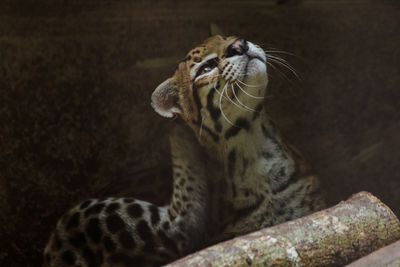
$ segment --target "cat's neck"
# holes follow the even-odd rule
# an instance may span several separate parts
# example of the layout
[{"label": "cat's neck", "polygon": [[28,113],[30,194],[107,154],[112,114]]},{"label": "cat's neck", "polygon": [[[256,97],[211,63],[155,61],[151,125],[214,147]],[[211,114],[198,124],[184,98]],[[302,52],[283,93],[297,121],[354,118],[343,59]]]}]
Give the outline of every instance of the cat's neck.
[{"label": "cat's neck", "polygon": [[233,181],[231,186],[228,191],[231,198],[247,199],[251,195],[266,195],[266,197],[270,197],[279,190],[296,170],[297,161],[293,154],[283,141],[279,132],[272,121],[263,109],[260,109],[259,113],[255,114],[242,123],[242,128],[231,130],[234,134],[225,134],[225,139],[219,148],[219,156],[224,169],[224,175],[225,179]]}]

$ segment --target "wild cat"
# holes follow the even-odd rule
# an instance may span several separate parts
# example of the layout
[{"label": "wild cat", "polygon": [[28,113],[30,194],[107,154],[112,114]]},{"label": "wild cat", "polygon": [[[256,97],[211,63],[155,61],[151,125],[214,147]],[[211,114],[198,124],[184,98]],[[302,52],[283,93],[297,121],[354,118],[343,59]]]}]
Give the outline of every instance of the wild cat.
[{"label": "wild cat", "polygon": [[46,247],[44,254],[45,266],[158,266],[178,258],[212,243],[306,215],[323,207],[324,203],[319,187],[318,179],[299,152],[284,140],[264,110],[265,103],[264,99],[268,82],[268,66],[277,59],[267,54],[258,46],[241,38],[215,36],[205,40],[202,44],[192,49],[178,66],[173,76],[167,79],[156,88],[152,96],[152,105],[156,112],[167,118],[180,117],[188,127],[178,127],[171,136],[171,156],[173,172],[173,193],[169,205],[160,207],[147,202],[131,198],[91,199],[80,204],[69,211],[61,218]]}]

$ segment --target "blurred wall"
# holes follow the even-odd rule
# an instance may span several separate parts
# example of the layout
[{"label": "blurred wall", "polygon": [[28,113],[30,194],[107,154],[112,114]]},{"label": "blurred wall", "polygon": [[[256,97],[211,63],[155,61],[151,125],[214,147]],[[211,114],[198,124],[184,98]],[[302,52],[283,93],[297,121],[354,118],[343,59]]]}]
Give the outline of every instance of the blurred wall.
[{"label": "blurred wall", "polygon": [[168,1],[164,0],[140,1],[62,1],[5,0],[0,3],[0,259],[1,266],[40,266],[41,251],[59,216],[69,207],[89,197],[120,196],[130,195],[162,203],[168,199],[169,189],[161,183],[170,183],[167,137],[171,122],[157,116],[150,106],[150,96],[155,87],[173,72],[177,63],[187,51],[207,37],[209,22],[215,22],[228,34],[241,36],[266,48],[292,52],[294,56],[282,55],[300,73],[300,80],[287,71],[272,72],[267,103],[269,111],[285,135],[304,153],[321,177],[330,205],[362,190],[371,191],[400,215],[400,173],[398,169],[400,157],[400,51],[400,4],[395,1],[354,0],[344,1],[317,0],[291,1],[281,5],[265,0],[243,1]]}]

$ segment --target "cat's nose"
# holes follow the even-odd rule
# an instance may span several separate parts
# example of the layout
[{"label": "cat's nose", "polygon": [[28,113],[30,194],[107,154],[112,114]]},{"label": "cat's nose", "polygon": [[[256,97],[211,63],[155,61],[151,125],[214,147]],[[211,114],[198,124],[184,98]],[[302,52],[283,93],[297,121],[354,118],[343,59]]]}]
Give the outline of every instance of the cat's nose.
[{"label": "cat's nose", "polygon": [[231,57],[237,55],[242,55],[247,52],[249,48],[246,40],[245,40],[241,38],[237,38],[232,44],[227,47],[226,53],[226,57]]}]

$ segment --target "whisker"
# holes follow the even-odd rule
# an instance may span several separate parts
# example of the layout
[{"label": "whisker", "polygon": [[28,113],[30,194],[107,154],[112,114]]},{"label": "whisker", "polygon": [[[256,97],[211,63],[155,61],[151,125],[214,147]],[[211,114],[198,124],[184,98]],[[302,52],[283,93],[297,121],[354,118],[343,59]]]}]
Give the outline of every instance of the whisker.
[{"label": "whisker", "polygon": [[[217,90],[215,86],[217,85],[215,83],[214,85],[214,89],[218,94],[219,95],[221,96],[221,93]],[[224,96],[222,94],[222,96],[225,100],[229,100]]]},{"label": "whisker", "polygon": [[[246,94],[248,96],[252,98],[258,99],[262,99],[265,97],[256,96],[252,95],[247,92],[237,83],[236,84],[242,92]],[[238,80],[236,80],[240,82],[242,81]]]},{"label": "whisker", "polygon": [[292,66],[285,60],[281,58],[269,55],[267,55],[267,58],[271,59],[269,60],[276,63],[286,68],[295,76],[300,80],[301,80],[298,74]]},{"label": "whisker", "polygon": [[275,66],[270,62],[267,62],[267,64],[273,68],[276,72],[284,77],[290,84],[294,85],[294,83],[285,73]]},{"label": "whisker", "polygon": [[244,109],[247,111],[257,112],[257,113],[259,112],[255,110],[250,108],[246,105],[241,102],[237,96],[235,91],[234,88],[233,84],[231,84],[231,89],[236,100],[241,106],[244,106],[240,108]]},{"label": "whisker", "polygon": [[291,73],[299,80],[301,80],[300,76],[298,74],[290,65],[286,64],[285,63],[275,59],[271,58],[270,57],[270,61],[271,61],[278,64],[279,65],[283,66],[284,67],[290,71],[290,73]]},{"label": "whisker", "polygon": [[275,60],[286,64],[291,67],[288,61],[283,58],[276,56],[271,55],[267,55],[267,59],[268,57],[274,59],[275,59]]},{"label": "whisker", "polygon": [[240,82],[242,84],[247,87],[252,88],[257,88],[262,86],[260,85],[250,85],[246,83],[245,83],[239,79],[236,79],[236,81]]},{"label": "whisker", "polygon": [[219,104],[219,108],[221,112],[222,115],[226,121],[230,124],[235,127],[239,127],[238,126],[231,122],[226,116],[223,111],[222,106],[222,99],[224,91],[227,87],[228,83],[226,83],[222,90],[221,95],[220,93]]},{"label": "whisker", "polygon": [[[226,88],[225,93],[227,99],[233,104],[237,107],[243,110],[248,111],[250,111],[246,109],[241,106],[233,101],[229,96],[228,93],[228,88]],[[231,85],[232,87],[232,84]]]},{"label": "whisker", "polygon": [[269,53],[286,54],[284,55],[296,56],[295,54],[288,52],[280,50],[264,50],[264,52],[268,54]]},{"label": "whisker", "polygon": [[202,135],[202,131],[203,125],[204,117],[202,117],[200,128],[199,133],[199,140],[201,140]]}]

